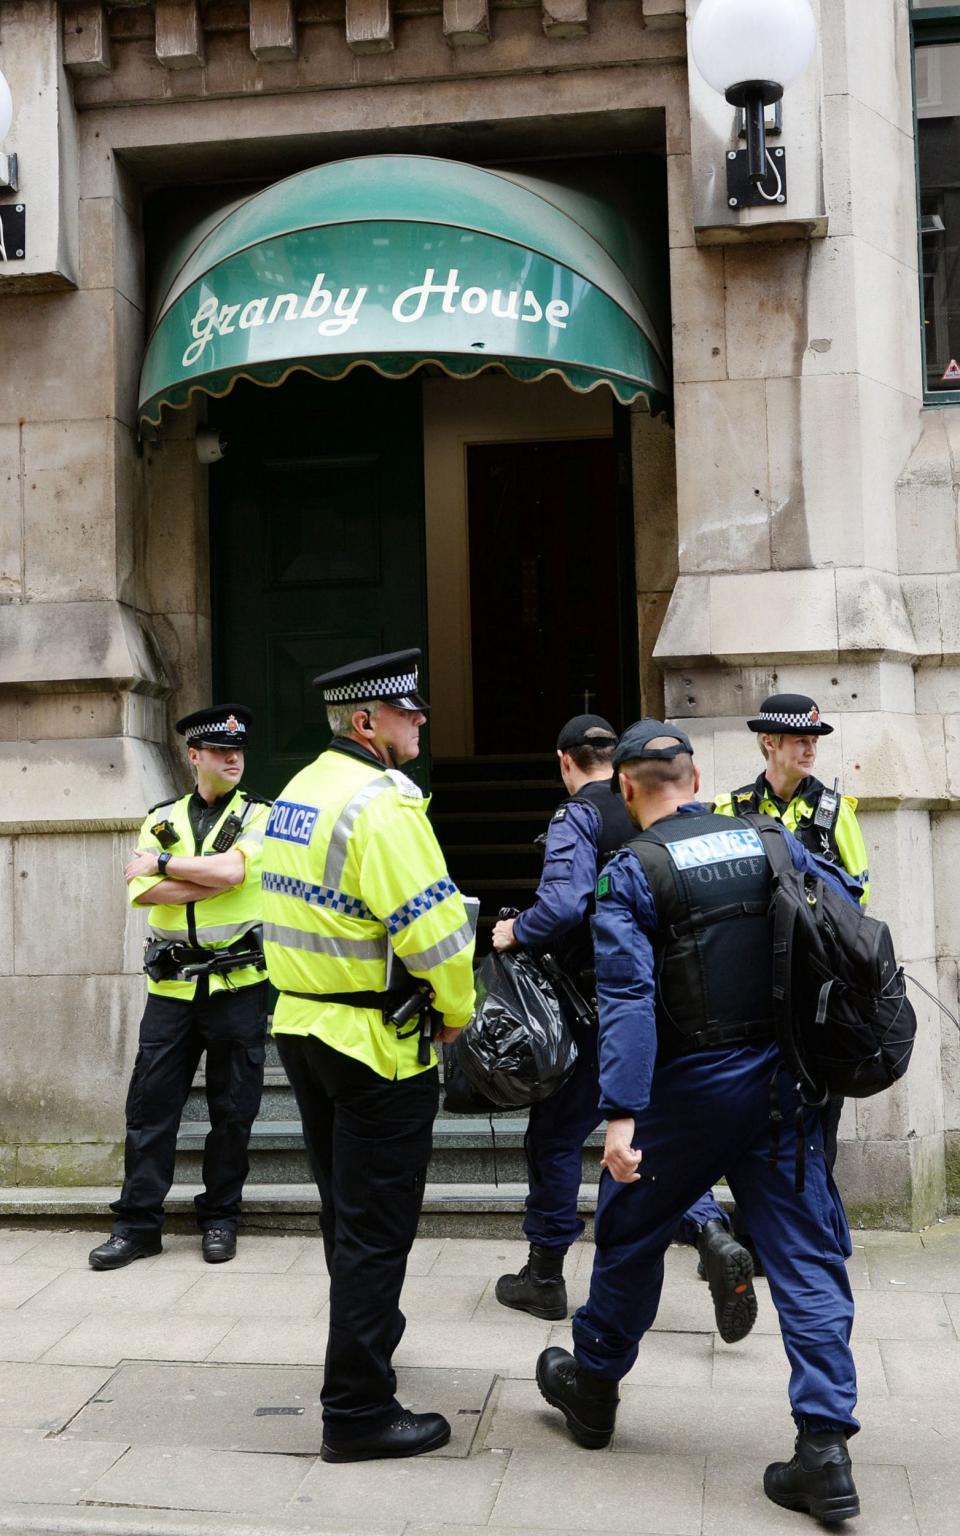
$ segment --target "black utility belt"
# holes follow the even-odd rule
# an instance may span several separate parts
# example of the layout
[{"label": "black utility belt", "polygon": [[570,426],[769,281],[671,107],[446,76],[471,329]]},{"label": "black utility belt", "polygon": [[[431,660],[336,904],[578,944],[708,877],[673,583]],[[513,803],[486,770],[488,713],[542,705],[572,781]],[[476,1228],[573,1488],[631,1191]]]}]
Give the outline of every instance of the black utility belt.
[{"label": "black utility belt", "polygon": [[328,1003],[380,1011],[386,1015],[391,1013],[410,996],[409,991],[396,990],[379,992],[371,990],[320,994],[279,989],[280,995],[322,1003]]},{"label": "black utility belt", "polygon": [[658,1053],[665,1059],[707,1050],[735,1049],[741,1046],[760,1047],[774,1043],[776,1038],[774,1023],[761,1022],[754,1025],[720,1026],[709,1026],[702,1030],[682,1035],[676,1028],[659,1037]]}]

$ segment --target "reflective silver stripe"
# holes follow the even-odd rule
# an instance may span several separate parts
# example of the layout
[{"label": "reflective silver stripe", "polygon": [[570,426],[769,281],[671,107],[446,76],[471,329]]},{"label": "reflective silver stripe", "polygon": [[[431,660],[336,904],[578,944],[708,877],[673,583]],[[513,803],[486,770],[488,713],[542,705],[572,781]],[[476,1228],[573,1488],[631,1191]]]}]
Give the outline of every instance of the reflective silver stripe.
[{"label": "reflective silver stripe", "polygon": [[[210,943],[237,938],[257,926],[257,918],[251,918],[243,922],[196,929],[196,944]],[[149,924],[150,932],[156,938],[192,943],[187,929],[167,930]]]},{"label": "reflective silver stripe", "polygon": [[265,833],[263,829],[244,829],[238,841],[253,844],[260,844],[264,841]]},{"label": "reflective silver stripe", "polygon": [[264,942],[277,944],[286,948],[299,949],[345,959],[386,961],[387,948],[386,937],[369,940],[351,940],[302,931],[286,926],[264,923],[263,928]]},{"label": "reflective silver stripe", "polygon": [[340,890],[347,854],[348,842],[355,823],[361,813],[376,796],[397,786],[384,774],[369,783],[345,805],[332,831],[322,878],[323,885]]},{"label": "reflective silver stripe", "polygon": [[473,936],[471,923],[468,919],[461,927],[434,945],[418,953],[407,954],[402,957],[404,965],[411,971],[429,970],[466,948]]}]

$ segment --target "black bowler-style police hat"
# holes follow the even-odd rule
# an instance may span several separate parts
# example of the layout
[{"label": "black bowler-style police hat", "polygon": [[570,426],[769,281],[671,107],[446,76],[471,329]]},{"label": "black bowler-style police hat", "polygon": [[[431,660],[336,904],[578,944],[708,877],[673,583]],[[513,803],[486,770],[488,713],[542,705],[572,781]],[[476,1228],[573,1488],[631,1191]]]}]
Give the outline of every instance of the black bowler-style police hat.
[{"label": "black bowler-style police hat", "polygon": [[417,690],[421,650],[414,648],[363,659],[315,677],[312,684],[323,691],[324,704],[356,703],[361,704],[381,698],[395,709],[416,712],[428,711],[429,705]]},{"label": "black bowler-style police hat", "polygon": [[188,746],[194,747],[233,748],[244,748],[248,745],[253,713],[245,706],[237,704],[223,704],[195,711],[176,722],[176,731],[185,737]]},{"label": "black bowler-style police hat", "polygon": [[[580,714],[571,719],[562,727],[557,740],[557,750],[562,752],[584,745],[602,749],[616,744],[617,734],[613,726],[604,718],[594,714]],[[601,732],[605,734],[587,735],[588,731]]]},{"label": "black bowler-style police hat", "polygon": [[[616,770],[625,762],[641,760],[658,760],[671,759],[683,753],[693,756],[693,748],[689,738],[682,730],[655,719],[644,719],[628,727],[620,739],[613,755],[613,765]],[[671,745],[653,748],[648,744],[659,738],[668,738]]]},{"label": "black bowler-style police hat", "polygon": [[772,695],[764,701],[757,716],[746,721],[751,731],[772,734],[824,735],[833,733],[833,728],[822,720],[818,706],[811,697],[794,694]]}]

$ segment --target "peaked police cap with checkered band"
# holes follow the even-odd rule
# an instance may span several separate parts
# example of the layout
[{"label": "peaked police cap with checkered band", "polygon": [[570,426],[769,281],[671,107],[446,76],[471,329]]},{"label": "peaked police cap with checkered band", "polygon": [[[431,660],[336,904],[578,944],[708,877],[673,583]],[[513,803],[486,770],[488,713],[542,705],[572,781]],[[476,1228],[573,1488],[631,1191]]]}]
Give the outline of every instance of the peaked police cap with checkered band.
[{"label": "peaked police cap with checkered band", "polygon": [[252,714],[248,708],[239,704],[223,704],[195,711],[176,722],[176,731],[185,737],[187,745],[191,747],[245,748],[249,743]]},{"label": "peaked police cap with checkered band", "polygon": [[381,698],[396,709],[417,712],[428,711],[429,705],[417,690],[421,650],[414,648],[363,659],[314,678],[313,685],[322,690],[325,704],[355,703],[359,705]]},{"label": "peaked police cap with checkered band", "polygon": [[746,722],[751,731],[772,734],[823,735],[833,733],[833,728],[822,720],[818,706],[813,699],[807,696],[791,694],[769,696],[762,704],[759,714]]}]

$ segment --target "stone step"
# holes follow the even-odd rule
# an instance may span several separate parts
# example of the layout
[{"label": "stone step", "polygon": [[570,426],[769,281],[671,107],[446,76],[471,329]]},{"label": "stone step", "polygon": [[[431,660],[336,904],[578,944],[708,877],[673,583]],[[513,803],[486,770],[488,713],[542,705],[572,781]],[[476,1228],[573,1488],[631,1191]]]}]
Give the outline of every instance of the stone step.
[{"label": "stone step", "polygon": [[538,754],[509,754],[466,757],[453,757],[433,758],[431,764],[431,782],[433,787],[446,785],[460,781],[506,781],[512,783],[523,780],[552,778],[550,782],[558,786],[559,778],[556,756],[550,753]]},{"label": "stone step", "polygon": [[[494,1120],[495,1138],[491,1136],[488,1122],[478,1117],[459,1116],[435,1121],[433,1152],[430,1165],[431,1178],[453,1187],[465,1184],[522,1181],[526,1175],[523,1141],[526,1126],[524,1119],[503,1117]],[[310,1182],[310,1176],[299,1119],[256,1120],[251,1136],[249,1184]],[[200,1179],[204,1141],[210,1127],[207,1120],[183,1121],[177,1141],[176,1185]],[[584,1151],[584,1179],[593,1185],[598,1179],[603,1135],[599,1131],[589,1138]]]}]

